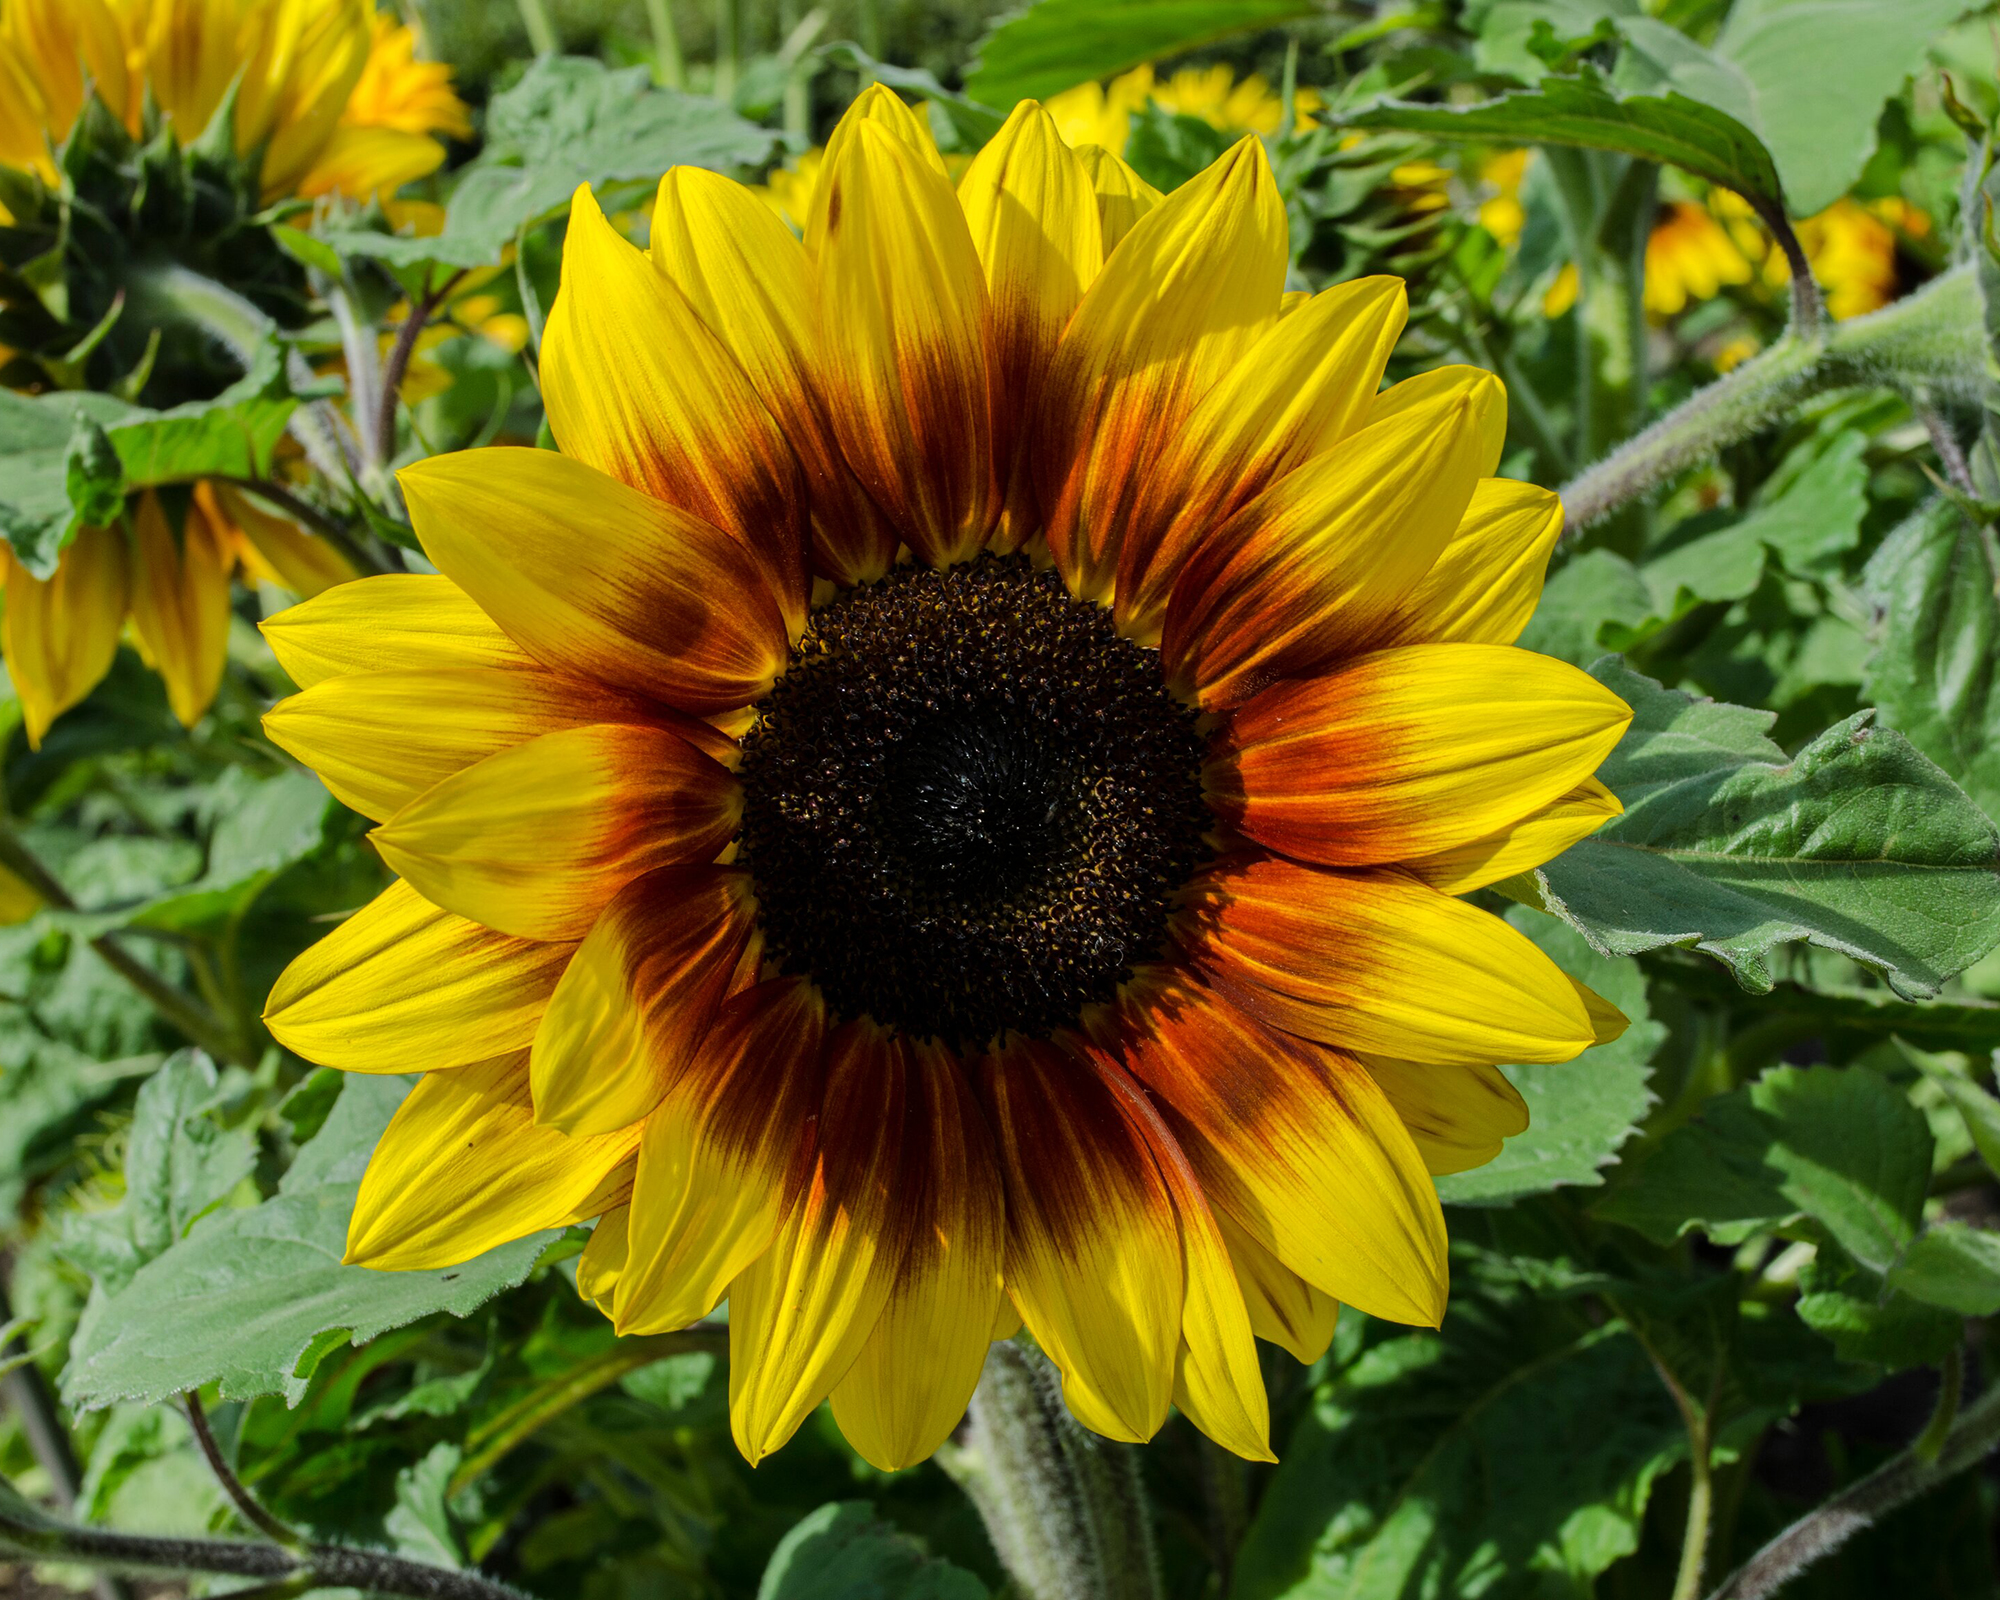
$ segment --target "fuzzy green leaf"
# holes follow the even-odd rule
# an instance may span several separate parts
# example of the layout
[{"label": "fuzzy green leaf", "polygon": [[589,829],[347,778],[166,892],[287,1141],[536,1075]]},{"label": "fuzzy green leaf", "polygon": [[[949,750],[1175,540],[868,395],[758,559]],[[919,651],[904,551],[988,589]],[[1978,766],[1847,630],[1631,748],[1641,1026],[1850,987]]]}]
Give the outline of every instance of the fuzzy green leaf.
[{"label": "fuzzy green leaf", "polygon": [[1651,1484],[1684,1453],[1685,1436],[1667,1394],[1637,1341],[1619,1325],[1592,1330],[1575,1306],[1548,1307],[1526,1294],[1502,1310],[1471,1296],[1455,1300],[1441,1335],[1389,1330],[1328,1380],[1286,1444],[1239,1555],[1233,1600],[1297,1600],[1336,1595],[1345,1600],[1402,1600],[1415,1595],[1480,1595],[1492,1600],[1589,1593],[1590,1579],[1636,1548]]},{"label": "fuzzy green leaf", "polygon": [[485,149],[461,170],[446,208],[445,229],[435,238],[412,238],[353,230],[326,233],[323,241],[341,254],[372,257],[398,266],[432,262],[454,267],[475,267],[495,263],[522,228],[564,210],[579,185],[656,180],[669,166],[690,165],[722,171],[759,166],[771,158],[778,136],[738,117],[709,99],[652,87],[646,68],[612,70],[590,58],[551,57],[535,60],[516,85],[495,97],[487,113]]},{"label": "fuzzy green leaf", "polygon": [[1744,987],[1761,994],[1772,987],[1771,951],[1798,940],[1839,952],[1881,973],[1903,996],[1926,997],[2000,941],[2000,837],[1987,817],[1934,765],[1894,731],[1870,726],[1871,712],[1857,714],[1819,736],[1790,762],[1765,736],[1773,714],[1694,699],[1606,659],[1591,670],[1634,707],[1634,723],[1598,774],[1627,808],[1614,822],[1538,871],[1545,904],[1609,954],[1634,954],[1671,945],[1695,947],[1721,959]]},{"label": "fuzzy green leaf", "polygon": [[274,1197],[255,1207],[215,1213],[137,1273],[121,1292],[91,1306],[78,1330],[62,1382],[68,1403],[87,1410],[123,1400],[152,1402],[215,1382],[225,1399],[279,1393],[296,1405],[318,1360],[342,1344],[356,1344],[439,1311],[461,1316],[525,1278],[553,1233],[531,1235],[457,1266],[438,1270],[389,1272],[341,1264],[348,1220],[369,1154],[408,1087],[400,1079],[349,1077],[322,1130],[300,1153]]},{"label": "fuzzy green leaf", "polygon": [[1881,610],[1874,652],[1866,671],[1865,692],[1879,709],[1882,724],[1895,729],[1960,783],[1990,816],[2000,815],[2000,693],[1996,693],[1996,661],[2000,661],[2000,578],[1989,539],[1948,502],[1938,498],[1901,524],[1885,539],[1865,570],[1864,583]]},{"label": "fuzzy green leaf", "polygon": [[1885,1277],[1890,1288],[1924,1302],[1967,1316],[1990,1316],[2000,1311],[2000,1234],[1955,1222],[1941,1222],[1924,1231]]},{"label": "fuzzy green leaf", "polygon": [[1591,1209],[1601,1218],[1635,1228],[1662,1245],[1697,1227],[1722,1244],[1736,1244],[1755,1232],[1810,1218],[1865,1268],[1885,1272],[1915,1236],[1931,1169],[1932,1138],[1924,1117],[1892,1083],[1867,1069],[1779,1067],[1748,1086],[1708,1102],[1695,1121],[1675,1130]]},{"label": "fuzzy green leaf", "polygon": [[1087,80],[1106,77],[1159,58],[1180,54],[1235,32],[1273,26],[1316,9],[1308,0],[1042,0],[1004,16],[981,40],[978,59],[967,76],[966,89],[971,99],[1005,113],[1023,98],[1043,99]]},{"label": "fuzzy green leaf", "polygon": [[1798,214],[1814,214],[1840,197],[1858,179],[1875,143],[1876,122],[1883,105],[1924,62],[1927,47],[1948,24],[1971,8],[1967,0],[1738,0],[1712,45],[1705,48],[1669,24],[1642,16],[1619,19],[1630,46],[1620,61],[1620,81],[1641,89],[1670,88],[1730,114],[1762,138]]},{"label": "fuzzy green leaf", "polygon": [[872,1506],[857,1501],[824,1505],[798,1522],[775,1548],[758,1589],[758,1600],[985,1600],[985,1587],[972,1575],[946,1561],[927,1557],[910,1537],[876,1517]]},{"label": "fuzzy green leaf", "polygon": [[1387,100],[1342,118],[1343,126],[1420,133],[1439,140],[1480,144],[1541,144],[1598,149],[1673,166],[1737,193],[1763,211],[1782,211],[1785,198],[1776,166],[1758,136],[1733,115],[1680,93],[1623,95],[1589,72],[1582,77],[1546,77],[1538,87],[1466,106],[1442,106]]}]

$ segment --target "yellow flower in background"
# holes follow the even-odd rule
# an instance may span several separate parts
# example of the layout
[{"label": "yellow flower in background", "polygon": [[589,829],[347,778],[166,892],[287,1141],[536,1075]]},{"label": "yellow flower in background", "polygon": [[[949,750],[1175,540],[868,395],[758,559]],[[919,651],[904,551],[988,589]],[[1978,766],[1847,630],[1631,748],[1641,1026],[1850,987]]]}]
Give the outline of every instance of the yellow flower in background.
[{"label": "yellow flower in background", "polygon": [[[1164,82],[1157,81],[1154,68],[1147,63],[1104,84],[1090,81],[1051,97],[1045,108],[1067,143],[1074,147],[1090,143],[1122,156],[1129,133],[1130,115],[1150,101],[1170,113],[1197,117],[1224,132],[1274,135],[1283,123],[1283,97],[1258,73],[1238,81],[1227,64],[1182,69]],[[1315,126],[1313,114],[1325,105],[1317,89],[1301,85],[1294,94],[1295,133]]]},{"label": "yellow flower in background", "polygon": [[265,199],[340,191],[356,198],[390,191],[437,168],[445,153],[435,134],[469,132],[465,108],[449,88],[448,69],[415,59],[412,31],[375,11],[371,0],[0,0],[0,162],[55,177],[49,150],[70,134],[90,84],[135,137],[150,104],[171,123],[183,145],[200,136],[234,87],[236,148],[243,153],[262,148],[261,187]]},{"label": "yellow flower in background", "polygon": [[365,578],[270,619],[265,635],[302,692],[271,710],[266,730],[362,813],[399,881],[285,971],[265,1015],[286,1048],[347,1071],[424,1074],[374,1150],[351,1221],[346,1259],[386,1270],[441,1268],[538,1229],[597,1218],[576,1282],[624,1334],[684,1327],[729,1300],[731,1430],[752,1463],[780,1447],[823,1399],[861,1456],[887,1470],[926,1458],[958,1423],[992,1341],[1025,1326],[1060,1369],[1069,1408],[1109,1438],[1149,1438],[1175,1406],[1228,1450],[1270,1459],[1257,1335],[1314,1360],[1343,1301],[1386,1319],[1434,1326],[1446,1302],[1446,1237],[1432,1176],[1488,1161],[1526,1113],[1495,1061],[1566,1061],[1624,1023],[1510,926],[1459,897],[1548,859],[1619,809],[1592,774],[1631,712],[1578,669],[1517,649],[1562,519],[1554,494],[1498,478],[1505,394],[1490,373],[1451,367],[1379,389],[1408,310],[1402,283],[1380,276],[1288,298],[1286,210],[1254,136],[1164,199],[1101,146],[1072,151],[1041,107],[1023,102],[954,186],[923,122],[875,85],[834,130],[799,240],[764,198],[693,166],[665,175],[642,253],[578,190],[541,358],[553,450],[491,448],[431,458],[399,476],[434,575]]},{"label": "yellow flower in background", "polygon": [[40,580],[6,552],[0,649],[23,711],[29,742],[37,748],[56,717],[85,698],[110,669],[126,625],[144,661],[162,676],[174,715],[191,727],[212,703],[226,658],[232,573],[240,567],[246,575],[308,597],[356,576],[350,565],[328,545],[281,518],[264,511],[231,486],[203,483],[178,496],[148,490],[128,503],[125,527],[81,529],[62,552],[53,576]]},{"label": "yellow flower in background", "polygon": [[1533,150],[1524,148],[1499,153],[1484,161],[1479,170],[1480,181],[1496,191],[1480,202],[1477,220],[1502,245],[1510,249],[1518,243],[1525,224],[1525,212],[1519,196]]},{"label": "yellow flower in background", "polygon": [[[1897,196],[1866,202],[1844,199],[1798,225],[1798,234],[1814,276],[1824,293],[1829,314],[1838,321],[1879,309],[1895,298],[1899,289],[1896,253],[1899,234],[1920,239],[1930,232],[1929,217]],[[1782,254],[1774,249],[1769,254],[1782,270]]]},{"label": "yellow flower in background", "polygon": [[824,160],[824,150],[815,148],[804,152],[784,166],[773,169],[767,176],[765,184],[753,188],[752,192],[758,195],[796,232],[802,232],[809,216]]},{"label": "yellow flower in background", "polygon": [[1676,201],[1664,206],[1647,240],[1644,269],[1644,302],[1647,310],[1661,317],[1676,315],[1691,302],[1712,298],[1726,285],[1747,284],[1755,275],[1753,266],[1733,238],[1706,206],[1690,201]]}]

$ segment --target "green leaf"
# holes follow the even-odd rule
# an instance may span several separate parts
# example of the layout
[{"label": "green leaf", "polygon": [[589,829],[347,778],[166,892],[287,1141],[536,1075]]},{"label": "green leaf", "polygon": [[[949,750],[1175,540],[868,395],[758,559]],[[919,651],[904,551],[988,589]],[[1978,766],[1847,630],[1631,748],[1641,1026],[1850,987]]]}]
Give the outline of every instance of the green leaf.
[{"label": "green leaf", "polygon": [[1890,1289],[1879,1275],[1853,1262],[1835,1246],[1823,1246],[1801,1275],[1797,1310],[1802,1321],[1832,1342],[1838,1355],[1845,1361],[1877,1363],[1895,1369],[1940,1362],[1951,1349],[1963,1344],[1964,1330],[1960,1316]]},{"label": "green leaf", "polygon": [[0,389],[0,531],[24,563],[42,577],[53,573],[55,556],[71,530],[73,513],[67,472],[71,441],[79,428],[90,423],[105,424],[130,414],[134,408],[109,396],[90,392],[52,394],[33,398]]},{"label": "green leaf", "polygon": [[1972,1143],[1990,1172],[2000,1176],[2000,1101],[1970,1079],[1961,1077],[1919,1053],[1913,1053],[1913,1058],[1959,1112]]},{"label": "green leaf", "polygon": [[1948,1220],[1934,1225],[1917,1238],[1885,1278],[1890,1288],[1929,1304],[1969,1316],[1990,1316],[2000,1311],[2000,1234]]},{"label": "green leaf", "polygon": [[1864,570],[1864,585],[1881,610],[1874,651],[1865,673],[1864,692],[1878,707],[1882,724],[1897,730],[1961,784],[1990,816],[2000,815],[2000,693],[1996,693],[1996,662],[2000,662],[2000,576],[1988,537],[1947,501],[1937,498],[1899,525],[1883,542]]},{"label": "green leaf", "polygon": [[214,399],[156,412],[95,393],[58,393],[29,398],[0,390],[0,529],[24,565],[41,577],[52,574],[61,548],[79,526],[113,520],[127,495],[144,488],[213,476],[267,476],[273,452],[297,403],[286,382],[280,348],[268,342],[260,347],[250,372]]},{"label": "green leaf", "polygon": [[1814,214],[1840,197],[1859,177],[1874,147],[1876,125],[1882,106],[1923,63],[1927,47],[1946,26],[1971,8],[1967,0],[1738,0],[1712,46],[1705,48],[1668,24],[1641,16],[1619,19],[1630,47],[1620,59],[1619,81],[1643,89],[1670,88],[1728,113],[1762,138],[1798,214]]},{"label": "green leaf", "polygon": [[135,1275],[125,1289],[90,1308],[76,1335],[63,1379],[64,1395],[71,1405],[88,1410],[123,1400],[152,1402],[214,1382],[225,1399],[279,1393],[296,1405],[318,1360],[345,1343],[362,1344],[384,1332],[441,1311],[463,1317],[496,1293],[522,1282],[555,1232],[535,1234],[445,1270],[389,1272],[342,1264],[347,1224],[369,1155],[408,1086],[395,1078],[349,1077],[322,1130],[301,1151],[275,1197],[256,1207],[215,1213]]},{"label": "green leaf", "polygon": [[457,268],[495,263],[522,228],[564,210],[578,186],[628,181],[653,182],[672,165],[691,165],[722,171],[759,166],[771,159],[779,135],[748,122],[707,98],[654,88],[647,68],[609,69],[593,58],[546,57],[533,62],[515,86],[494,98],[487,112],[485,149],[461,170],[446,208],[444,232],[434,238],[410,238],[353,230],[326,233],[323,241],[342,254],[370,256],[400,266],[432,261]]},{"label": "green leaf", "polygon": [[1634,954],[1671,945],[1699,948],[1724,962],[1743,987],[1762,994],[1772,987],[1771,953],[1779,944],[1801,940],[1845,955],[1880,973],[1905,997],[1926,997],[2000,941],[2000,834],[1949,778],[1894,731],[1873,727],[1865,710],[1818,736],[1790,762],[1765,736],[1773,715],[1671,692],[1609,657],[1591,670],[1634,707],[1634,724],[1598,774],[1626,806],[1623,815],[1537,872],[1545,903],[1608,954]]},{"label": "green leaf", "polygon": [[966,77],[966,91],[974,100],[1005,113],[1023,98],[1043,99],[1085,81],[1110,76],[1149,61],[1186,52],[1231,33],[1273,26],[1316,9],[1308,0],[1041,0],[1003,17],[981,40],[978,59]]},{"label": "green leaf", "polygon": [[223,1102],[226,1093],[216,1068],[206,1055],[191,1050],[176,1053],[141,1087],[135,1104],[124,1164],[125,1198],[109,1212],[72,1214],[64,1238],[64,1253],[90,1271],[103,1293],[116,1293],[143,1264],[162,1254],[229,1195],[254,1166],[257,1150],[254,1128],[226,1128],[210,1114]]},{"label": "green leaf", "polygon": [[836,1502],[821,1507],[797,1523],[775,1547],[758,1589],[758,1600],[985,1600],[985,1587],[969,1573],[941,1559],[927,1557],[910,1537],[876,1518],[872,1505],[860,1502]]},{"label": "green leaf", "polygon": [[1644,1351],[1621,1325],[1589,1330],[1575,1306],[1543,1307],[1530,1294],[1502,1313],[1471,1297],[1456,1298],[1440,1335],[1401,1332],[1375,1343],[1318,1389],[1314,1403],[1285,1445],[1238,1557],[1232,1600],[1341,1596],[1343,1600],[1404,1600],[1411,1596],[1479,1595],[1485,1600],[1524,1600],[1590,1592],[1590,1579],[1636,1548],[1651,1484],[1685,1451],[1685,1433]]},{"label": "green leaf", "polygon": [[1600,1185],[1602,1168],[1610,1163],[1652,1101],[1649,1063],[1668,1031],[1650,1016],[1645,980],[1635,960],[1603,957],[1579,933],[1546,915],[1518,906],[1507,917],[1568,973],[1620,1007],[1632,1024],[1618,1040],[1591,1048],[1567,1064],[1511,1066],[1502,1069],[1530,1106],[1529,1129],[1507,1141],[1498,1157],[1481,1168],[1436,1179],[1439,1197],[1452,1204],[1493,1204],[1567,1185]]},{"label": "green leaf", "polygon": [[1857,544],[1868,505],[1867,437],[1852,428],[1836,434],[1830,442],[1814,440],[1796,450],[1758,492],[1750,507],[1737,520],[1651,556],[1639,570],[1659,617],[1673,617],[1683,608],[1679,603],[1682,592],[1703,601],[1742,600],[1756,589],[1764,573],[1767,551],[1775,554],[1785,569],[1799,575],[1816,575]]},{"label": "green leaf", "polygon": [[1673,166],[1737,193],[1765,214],[1782,213],[1785,195],[1770,154],[1754,132],[1735,117],[1681,93],[1622,95],[1587,70],[1580,78],[1546,77],[1537,88],[1466,106],[1439,106],[1387,100],[1342,117],[1342,126],[1420,133],[1439,140],[1500,145],[1529,143],[1599,149]]},{"label": "green leaf", "polygon": [[1598,1217],[1634,1228],[1662,1245],[1697,1227],[1724,1245],[1739,1243],[1754,1232],[1811,1219],[1862,1265],[1885,1272],[1916,1234],[1931,1169],[1932,1138],[1923,1116],[1891,1082],[1866,1068],[1778,1067],[1744,1088],[1709,1101],[1695,1120],[1669,1134],[1654,1151],[1622,1173],[1620,1183],[1591,1208]]},{"label": "green leaf", "polygon": [[322,841],[330,797],[321,782],[310,773],[291,772],[260,781],[241,768],[232,768],[217,783],[209,804],[218,817],[209,842],[206,869],[199,878],[151,904],[132,919],[132,925],[170,932],[190,931],[236,911],[279,872],[310,854]]},{"label": "green leaf", "polygon": [[1586,667],[1602,658],[1607,644],[1601,634],[1609,624],[1633,629],[1646,622],[1655,612],[1650,591],[1631,560],[1600,548],[1576,555],[1552,574],[1545,586],[1536,610],[1518,642],[1520,647]]}]

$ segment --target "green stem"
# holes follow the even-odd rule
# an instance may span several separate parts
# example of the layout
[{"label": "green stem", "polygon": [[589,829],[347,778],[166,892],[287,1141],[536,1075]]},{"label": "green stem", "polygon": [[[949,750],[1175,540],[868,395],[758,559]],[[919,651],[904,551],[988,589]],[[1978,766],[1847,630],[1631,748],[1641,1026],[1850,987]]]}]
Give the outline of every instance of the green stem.
[{"label": "green stem", "polygon": [[993,1345],[970,1408],[964,1443],[940,1453],[939,1460],[978,1508],[1002,1563],[1028,1600],[1161,1600],[1162,1586],[1137,1456],[1131,1448],[1089,1435],[1067,1414],[1054,1368],[1033,1346],[1017,1341]]},{"label": "green stem", "polygon": [[716,55],[713,90],[714,97],[726,104],[732,103],[737,84],[739,61],[739,27],[738,0],[716,0]]},{"label": "green stem", "polygon": [[466,1455],[450,1481],[448,1493],[454,1495],[475,1482],[515,1448],[550,1421],[629,1374],[666,1356],[704,1350],[726,1350],[727,1330],[697,1328],[670,1333],[625,1338],[599,1356],[545,1382],[467,1436]]},{"label": "green stem", "polygon": [[1713,1591],[1709,1600],[1762,1600],[1801,1572],[1825,1558],[1882,1517],[1978,1463],[2000,1444],[2000,1384],[1995,1384],[1960,1414],[1948,1430],[1934,1460],[1922,1460],[1913,1445],[1788,1527]]},{"label": "green stem", "polygon": [[533,50],[538,57],[555,55],[559,49],[557,36],[544,0],[517,0],[518,8]]},{"label": "green stem", "polygon": [[1911,391],[1973,398],[1983,377],[1985,358],[1979,292],[1970,267],[1962,267],[1933,280],[1916,293],[1867,316],[1832,325],[1809,337],[1789,332],[1768,349],[1698,393],[1563,487],[1567,534],[1585,527],[1700,461],[1780,420],[1805,399],[1838,388],[1877,383]]},{"label": "green stem", "polygon": [[241,1482],[225,1457],[209,1423],[198,1393],[190,1391],[184,1396],[189,1422],[199,1447],[213,1474],[247,1523],[278,1544],[294,1550],[305,1550],[307,1540],[264,1508]]},{"label": "green stem", "polygon": [[684,91],[686,87],[685,63],[671,10],[671,0],[647,0],[646,9],[655,52],[655,75],[657,83],[676,91]]},{"label": "green stem", "polygon": [[1963,1394],[1964,1356],[1962,1346],[1954,1346],[1947,1354],[1941,1372],[1940,1392],[1933,1414],[1922,1433],[1910,1447],[1911,1453],[1918,1461],[1933,1465],[1937,1462],[1958,1416]]}]

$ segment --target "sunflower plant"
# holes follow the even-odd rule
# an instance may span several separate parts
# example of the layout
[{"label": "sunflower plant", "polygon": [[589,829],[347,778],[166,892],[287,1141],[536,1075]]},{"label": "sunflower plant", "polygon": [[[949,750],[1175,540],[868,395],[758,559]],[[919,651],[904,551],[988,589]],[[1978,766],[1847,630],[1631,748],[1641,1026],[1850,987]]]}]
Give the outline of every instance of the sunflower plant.
[{"label": "sunflower plant", "polygon": [[590,25],[567,8],[500,9],[342,0],[0,0],[0,535],[5,536],[0,838],[0,1554],[27,1584],[181,1593],[1081,1600],[1976,1594],[1992,1588],[2000,1248],[2000,702],[1995,63],[1959,0],[1425,8],[1366,19],[1277,0],[1065,0],[778,14],[666,3]]}]

